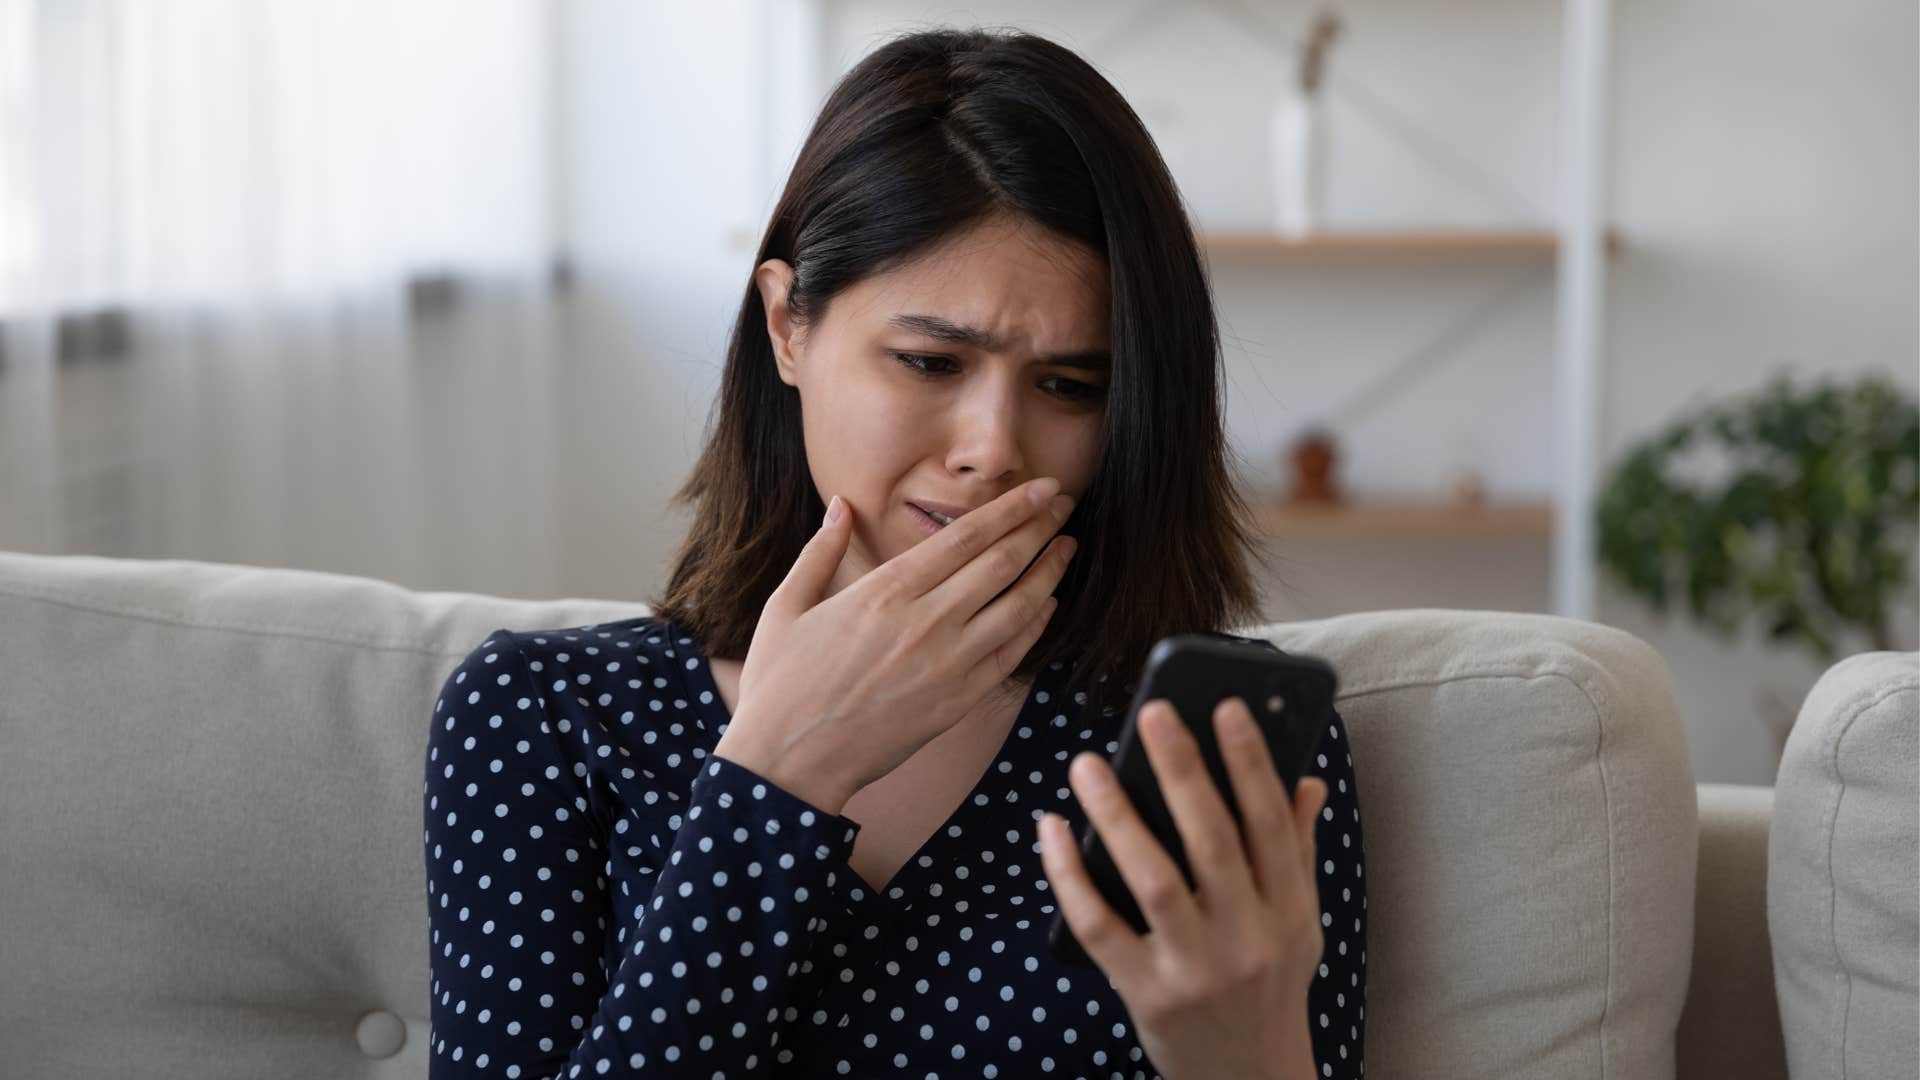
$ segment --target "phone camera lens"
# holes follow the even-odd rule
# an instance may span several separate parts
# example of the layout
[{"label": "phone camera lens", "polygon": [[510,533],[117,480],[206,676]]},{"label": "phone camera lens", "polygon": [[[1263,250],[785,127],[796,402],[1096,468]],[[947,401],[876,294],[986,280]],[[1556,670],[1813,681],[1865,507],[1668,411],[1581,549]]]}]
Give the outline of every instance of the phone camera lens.
[{"label": "phone camera lens", "polygon": [[1266,706],[1269,712],[1277,714],[1281,712],[1284,706],[1285,701],[1282,695],[1276,693],[1270,695],[1266,700]]}]

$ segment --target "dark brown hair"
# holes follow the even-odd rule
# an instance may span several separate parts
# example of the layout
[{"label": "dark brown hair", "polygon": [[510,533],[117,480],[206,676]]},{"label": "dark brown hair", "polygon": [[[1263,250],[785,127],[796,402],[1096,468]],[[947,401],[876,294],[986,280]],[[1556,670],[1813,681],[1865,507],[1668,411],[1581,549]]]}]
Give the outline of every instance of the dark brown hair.
[{"label": "dark brown hair", "polygon": [[[1169,633],[1221,631],[1257,619],[1258,604],[1247,565],[1258,535],[1228,472],[1219,398],[1220,351],[1212,297],[1187,215],[1168,170],[1139,118],[1113,86],[1077,54],[1046,39],[1019,32],[938,30],[897,37],[870,54],[838,81],[803,144],[753,262],[782,258],[795,269],[788,305],[798,326],[822,317],[834,295],[863,279],[908,263],[931,246],[998,212],[1028,219],[1098,254],[1107,266],[1112,364],[1095,476],[1063,528],[1080,546],[1058,590],[1059,610],[1012,677],[1032,679],[1044,665],[1061,660],[1092,711],[1126,704],[1151,645]],[[654,616],[690,631],[712,657],[744,658],[764,605],[818,527],[825,509],[807,466],[797,390],[778,378],[760,292],[748,276],[705,448],[671,503],[695,505],[693,525],[677,553],[665,597],[649,603]]]}]

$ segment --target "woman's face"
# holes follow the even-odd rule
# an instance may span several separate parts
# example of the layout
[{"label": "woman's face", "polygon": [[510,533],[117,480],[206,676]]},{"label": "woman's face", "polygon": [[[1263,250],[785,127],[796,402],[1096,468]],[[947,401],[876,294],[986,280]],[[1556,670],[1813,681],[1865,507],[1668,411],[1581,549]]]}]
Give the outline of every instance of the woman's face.
[{"label": "woman's face", "polygon": [[769,260],[755,270],[781,380],[799,390],[810,475],[824,502],[837,493],[853,512],[854,534],[829,596],[929,535],[913,504],[938,503],[968,511],[1038,476],[1052,476],[1076,500],[1088,488],[1095,469],[1108,376],[1108,291],[1104,263],[1096,254],[1033,223],[997,217],[946,241],[907,266],[859,282],[832,298],[824,317],[797,333],[785,306],[793,269],[782,260]]}]

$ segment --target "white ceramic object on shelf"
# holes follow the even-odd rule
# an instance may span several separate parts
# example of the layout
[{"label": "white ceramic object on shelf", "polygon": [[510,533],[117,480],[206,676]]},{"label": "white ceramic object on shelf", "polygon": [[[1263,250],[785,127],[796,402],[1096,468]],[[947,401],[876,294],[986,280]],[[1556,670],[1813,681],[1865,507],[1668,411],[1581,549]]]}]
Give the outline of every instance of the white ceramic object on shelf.
[{"label": "white ceramic object on shelf", "polygon": [[1279,233],[1296,238],[1305,237],[1322,226],[1326,135],[1321,98],[1292,86],[1277,100],[1271,119],[1271,156],[1274,202],[1274,226]]}]

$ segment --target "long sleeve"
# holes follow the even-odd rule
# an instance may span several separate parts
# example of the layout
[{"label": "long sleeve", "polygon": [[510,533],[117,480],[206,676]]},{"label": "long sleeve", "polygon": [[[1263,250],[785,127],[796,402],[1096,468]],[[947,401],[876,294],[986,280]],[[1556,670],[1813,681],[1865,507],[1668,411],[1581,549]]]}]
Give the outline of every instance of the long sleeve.
[{"label": "long sleeve", "polygon": [[1329,796],[1314,830],[1324,942],[1322,961],[1309,991],[1308,1024],[1321,1074],[1326,1077],[1351,1077],[1364,1075],[1366,916],[1363,834],[1356,777],[1344,722],[1335,711],[1307,772],[1326,781]]},{"label": "long sleeve", "polygon": [[708,756],[684,789],[671,779],[691,770],[627,712],[612,725],[581,707],[563,670],[545,671],[503,629],[490,636],[448,678],[434,713],[426,771],[426,844],[432,980],[430,1077],[563,1077],[640,1074],[748,1077],[772,1075],[779,1056],[779,1023],[803,959],[831,911],[834,867],[844,868],[859,826],[810,805],[735,762]]}]

